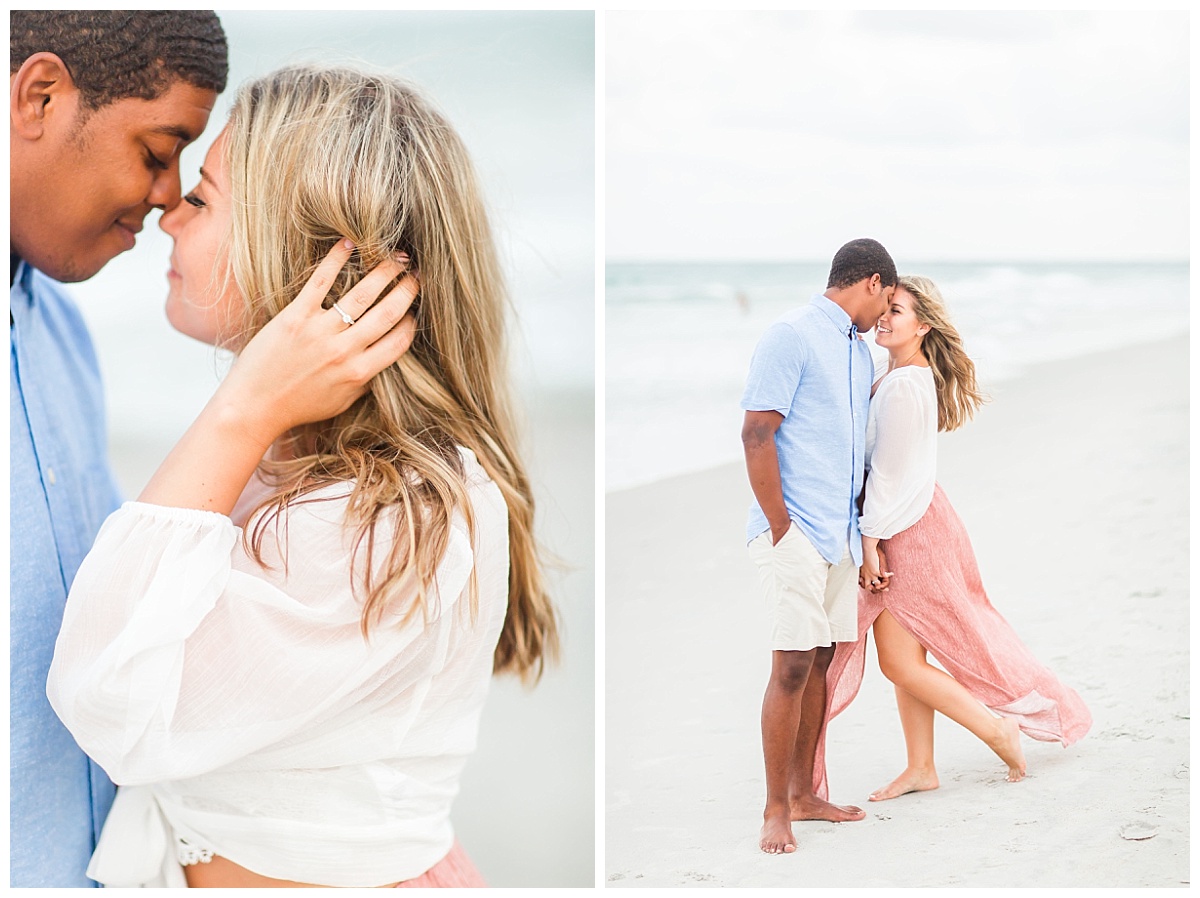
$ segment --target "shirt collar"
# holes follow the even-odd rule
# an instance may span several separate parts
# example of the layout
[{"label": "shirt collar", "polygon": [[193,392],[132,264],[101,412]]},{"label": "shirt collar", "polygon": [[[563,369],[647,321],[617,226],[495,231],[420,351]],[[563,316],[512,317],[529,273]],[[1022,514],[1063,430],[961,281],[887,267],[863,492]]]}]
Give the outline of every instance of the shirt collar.
[{"label": "shirt collar", "polygon": [[10,286],[10,329],[18,319],[24,320],[29,311],[34,308],[37,302],[33,280],[36,270],[25,260],[20,260],[15,277]]},{"label": "shirt collar", "polygon": [[32,301],[32,291],[30,287],[30,280],[32,268],[24,259],[18,260],[15,276],[12,280],[10,287],[10,307],[14,302],[29,305]]},{"label": "shirt collar", "polygon": [[[822,294],[817,294],[812,298],[811,303],[827,315],[841,333],[845,333],[852,337],[857,336],[857,329],[853,327],[853,323],[848,313],[839,305]],[[852,328],[854,332],[850,333]]]},{"label": "shirt collar", "polygon": [[17,286],[22,283],[26,276],[29,267],[25,260],[16,254],[10,253],[10,289]]}]

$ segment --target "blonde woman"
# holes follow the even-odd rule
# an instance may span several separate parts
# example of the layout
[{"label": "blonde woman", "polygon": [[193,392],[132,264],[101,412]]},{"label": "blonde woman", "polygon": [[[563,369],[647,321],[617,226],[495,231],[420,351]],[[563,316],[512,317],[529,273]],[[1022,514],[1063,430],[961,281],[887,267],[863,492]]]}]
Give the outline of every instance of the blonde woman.
[{"label": "blonde woman", "polygon": [[[555,615],[543,585],[533,534],[533,503],[509,416],[502,279],[470,161],[451,126],[411,89],[392,78],[341,68],[292,67],[249,83],[239,93],[227,125],[208,152],[197,188],[161,220],[173,240],[167,317],[184,334],[235,350],[239,356],[217,393],[141,494],[109,518],[74,583],[49,679],[50,702],[78,741],[121,787],[88,871],[106,886],[459,886],[484,884],[455,841],[448,815],[493,671],[535,680],[557,645]],[[345,340],[339,364],[355,376],[382,367],[363,394],[352,378],[314,390],[309,346]],[[245,420],[239,396],[277,395],[272,420]]]},{"label": "blonde woman", "polygon": [[[888,355],[878,357],[867,426],[867,477],[860,521],[864,562],[860,572],[858,642],[839,644],[828,674],[828,711],[830,718],[842,711],[856,695],[862,678],[868,629],[873,629],[881,670],[894,685],[908,755],[907,767],[892,783],[868,796],[872,802],[939,787],[934,761],[934,712],[941,712],[974,733],[1006,763],[1008,781],[1019,781],[1027,772],[1019,735],[1070,745],[1088,733],[1092,719],[1081,698],[1034,658],[986,596],[967,533],[936,480],[936,432],[956,430],[971,418],[983,399],[976,385],[974,368],[933,281],[902,276],[889,307],[877,323],[876,342]],[[821,744],[813,781],[819,795],[828,792]],[[926,654],[932,654],[945,670],[930,665]]]}]

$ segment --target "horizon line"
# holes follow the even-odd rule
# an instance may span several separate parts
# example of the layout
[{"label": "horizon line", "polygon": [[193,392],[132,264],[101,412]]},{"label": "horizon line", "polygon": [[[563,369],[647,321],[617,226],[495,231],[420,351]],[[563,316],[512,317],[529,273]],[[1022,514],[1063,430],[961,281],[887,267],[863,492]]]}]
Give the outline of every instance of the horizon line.
[{"label": "horizon line", "polygon": [[[1009,257],[983,258],[932,258],[914,257],[917,264],[1064,264],[1087,265],[1125,265],[1136,264],[1155,265],[1159,264],[1190,265],[1190,257],[1174,258],[1148,258],[1094,259],[1074,257],[1045,258],[1041,259]],[[809,264],[829,265],[829,258],[768,258],[734,257],[719,259],[708,257],[704,258],[660,257],[628,258],[606,258],[603,265],[664,264],[713,265],[720,264]]]}]

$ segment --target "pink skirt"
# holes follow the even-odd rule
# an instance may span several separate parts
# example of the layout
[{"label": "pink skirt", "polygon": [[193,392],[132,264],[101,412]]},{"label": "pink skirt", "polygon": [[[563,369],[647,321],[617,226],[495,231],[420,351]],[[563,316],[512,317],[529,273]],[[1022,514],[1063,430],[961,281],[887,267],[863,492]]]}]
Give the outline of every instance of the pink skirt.
[{"label": "pink skirt", "polygon": [[[975,699],[1002,716],[1014,718],[1022,731],[1034,739],[1071,745],[1088,733],[1093,719],[1081,698],[1030,653],[1011,627],[987,599],[967,532],[938,484],[930,507],[916,524],[882,543],[889,568],[895,575],[887,592],[875,594],[859,589],[858,641],[837,644],[827,677],[827,723],[848,706],[860,688],[865,663],[867,631],[885,608]],[[821,733],[814,770],[814,794],[827,799],[828,785],[824,760],[825,734]]]},{"label": "pink skirt", "polygon": [[456,839],[450,852],[440,861],[420,876],[397,884],[396,888],[451,888],[472,887],[487,888],[486,882]]}]

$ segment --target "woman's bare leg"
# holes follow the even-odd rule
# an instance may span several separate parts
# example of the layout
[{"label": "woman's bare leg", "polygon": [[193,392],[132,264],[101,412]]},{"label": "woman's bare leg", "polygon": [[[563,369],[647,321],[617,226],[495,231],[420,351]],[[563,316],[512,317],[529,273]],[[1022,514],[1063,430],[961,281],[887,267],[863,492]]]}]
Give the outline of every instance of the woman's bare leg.
[{"label": "woman's bare leg", "polygon": [[[939,784],[934,763],[934,709],[896,684],[895,689],[898,711],[904,734],[908,764],[904,771],[889,785],[870,794],[868,799],[875,801],[891,799],[915,791],[928,791],[938,788]],[[896,624],[890,614],[882,632],[877,627],[875,634],[877,646],[881,638],[894,654],[902,650],[901,646],[892,647],[888,641],[891,635],[889,627]],[[920,662],[926,663],[927,654],[923,647],[916,643]]]},{"label": "woman's bare leg", "polygon": [[938,789],[939,782],[934,764],[934,709],[899,686],[894,686],[898,711],[904,733],[908,763],[904,771],[889,785],[873,792],[869,796],[870,801],[880,801],[895,798],[906,793]]},{"label": "woman's bare leg", "polygon": [[[997,718],[969,694],[966,689],[947,673],[928,664],[924,647],[896,621],[889,611],[884,610],[875,621],[874,631],[881,670],[888,679],[918,702],[944,714],[966,728],[992,749],[1009,768],[1008,781],[1018,781],[1025,775],[1026,769],[1017,722],[1007,718]],[[929,758],[932,771],[932,733],[929,729]],[[925,731],[919,730],[916,734],[921,738]],[[889,787],[879,793],[891,791]]]},{"label": "woman's bare leg", "polygon": [[905,738],[909,767],[934,770],[934,709],[899,686],[895,686],[898,710]]}]

